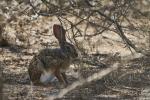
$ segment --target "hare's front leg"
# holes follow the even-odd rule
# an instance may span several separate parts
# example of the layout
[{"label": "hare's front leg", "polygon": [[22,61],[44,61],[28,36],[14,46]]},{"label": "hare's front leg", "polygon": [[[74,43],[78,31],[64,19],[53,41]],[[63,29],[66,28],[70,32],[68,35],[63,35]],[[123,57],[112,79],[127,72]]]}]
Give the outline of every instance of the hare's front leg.
[{"label": "hare's front leg", "polygon": [[59,81],[62,86],[60,87],[66,87],[67,85],[63,75],[61,73],[59,69],[58,68],[55,72],[55,75]]},{"label": "hare's front leg", "polygon": [[63,72],[61,73],[66,85],[68,85],[67,77],[65,73],[66,72]]}]

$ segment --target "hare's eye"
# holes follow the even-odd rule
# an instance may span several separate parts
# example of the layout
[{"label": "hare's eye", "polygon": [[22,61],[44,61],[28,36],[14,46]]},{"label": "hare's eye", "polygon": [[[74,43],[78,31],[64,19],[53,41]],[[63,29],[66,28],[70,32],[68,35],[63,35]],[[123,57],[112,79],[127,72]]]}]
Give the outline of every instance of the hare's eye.
[{"label": "hare's eye", "polygon": [[72,51],[70,47],[68,46],[67,45],[66,49],[69,53],[70,52]]}]

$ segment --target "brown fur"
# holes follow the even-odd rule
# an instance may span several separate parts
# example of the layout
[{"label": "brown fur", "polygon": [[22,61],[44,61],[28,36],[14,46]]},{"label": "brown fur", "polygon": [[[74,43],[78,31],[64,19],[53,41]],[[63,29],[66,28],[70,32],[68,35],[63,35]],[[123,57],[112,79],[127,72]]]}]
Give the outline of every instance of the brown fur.
[{"label": "brown fur", "polygon": [[[67,70],[71,63],[73,58],[77,57],[77,53],[74,47],[70,44],[66,42],[65,33],[66,33],[62,26],[58,25],[54,25],[53,27],[54,35],[58,40],[59,42],[60,48],[52,49],[48,49],[48,48],[41,50],[38,54],[34,56],[29,65],[29,66],[28,70],[31,81],[36,85],[37,84],[41,84],[40,80],[41,74],[45,71],[50,73],[54,75],[58,79],[60,83],[66,86],[68,83],[67,78],[65,72]],[[69,48],[72,48],[72,51],[75,50],[74,52],[68,51],[68,46],[72,46]]]}]

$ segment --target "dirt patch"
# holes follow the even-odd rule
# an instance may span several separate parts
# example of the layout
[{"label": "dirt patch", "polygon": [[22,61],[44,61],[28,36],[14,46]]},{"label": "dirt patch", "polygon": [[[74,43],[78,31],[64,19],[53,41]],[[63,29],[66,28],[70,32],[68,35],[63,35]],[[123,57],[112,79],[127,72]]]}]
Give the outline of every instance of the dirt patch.
[{"label": "dirt patch", "polygon": [[[92,100],[90,99],[97,100],[101,99],[104,100],[111,100],[130,99],[128,100],[136,99],[140,98],[141,94],[143,96],[142,92],[144,88],[150,86],[150,67],[149,69],[150,61],[149,63],[150,57],[142,57],[133,59],[124,63],[121,61],[120,57],[113,54],[92,54],[84,57],[82,58],[84,58],[81,65],[76,68],[77,67],[74,67],[67,72],[67,73],[69,84],[71,84],[75,82],[88,77],[95,73],[97,73],[102,70],[109,68],[110,66],[116,62],[119,62],[120,64],[119,68],[115,71],[112,72],[108,75],[99,80],[96,80],[90,83],[87,83],[81,86],[80,86],[69,92],[60,99],[58,97],[58,100]],[[32,98],[34,100],[41,100],[46,99],[50,96],[53,96],[58,94],[62,89],[61,89],[57,80],[53,81],[55,82],[49,86],[46,87],[42,86],[32,86],[28,77],[27,69],[28,63],[32,57],[33,56],[28,53],[23,53],[21,50],[21,53],[16,53],[12,52],[6,48],[3,48],[3,62],[5,66],[3,66],[3,70],[4,86],[3,90],[4,98],[7,98],[11,100],[20,100],[24,99],[28,100]],[[73,73],[79,74],[76,78]],[[98,63],[102,66],[93,66],[97,64]],[[92,64],[87,62],[89,62],[89,61],[93,62]],[[94,59],[90,59],[91,56]]]}]

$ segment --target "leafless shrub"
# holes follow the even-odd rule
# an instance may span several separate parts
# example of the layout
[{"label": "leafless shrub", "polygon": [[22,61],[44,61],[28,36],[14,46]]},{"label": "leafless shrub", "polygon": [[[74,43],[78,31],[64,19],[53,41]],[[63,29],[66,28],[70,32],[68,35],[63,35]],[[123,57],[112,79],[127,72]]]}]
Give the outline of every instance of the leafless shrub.
[{"label": "leafless shrub", "polygon": [[[57,18],[60,24],[62,24],[67,31],[67,33],[73,33],[71,34],[67,34],[68,39],[75,44],[81,52],[82,55],[86,55],[88,53],[87,49],[82,41],[79,41],[79,38],[82,38],[90,44],[91,43],[90,39],[97,36],[102,35],[105,33],[109,34],[113,33],[118,35],[122,39],[121,43],[124,43],[128,49],[132,52],[137,51],[135,52],[141,53],[145,55],[149,55],[149,49],[146,48],[146,46],[142,48],[140,46],[127,36],[129,33],[134,36],[135,35],[141,35],[144,37],[148,36],[148,40],[145,44],[150,41],[149,34],[149,26],[148,22],[150,17],[148,7],[149,9],[150,2],[147,0],[140,1],[142,0],[2,0],[0,7],[0,11],[2,14],[7,16],[7,20],[3,23],[6,25],[0,24],[0,41],[3,45],[10,41],[5,41],[1,34],[5,31],[4,28],[5,25],[13,28],[15,35],[15,40],[19,41],[19,43],[15,42],[17,45],[24,44],[29,41],[28,38],[33,36],[27,33],[34,31],[35,35],[43,32],[42,29],[36,30],[32,29],[31,22],[35,21],[38,17],[43,16],[46,18],[50,17]],[[51,98],[60,98],[70,91],[78,86],[83,85],[86,81],[90,82],[97,79],[94,75],[81,82],[76,82],[66,89],[64,89],[56,96]],[[87,59],[83,58],[79,59],[82,63],[95,64],[98,66],[100,62],[95,61],[95,59],[90,58],[89,62]],[[112,69],[107,70],[105,74],[102,72],[99,73],[100,79],[106,74],[114,70]],[[36,41],[28,44],[35,45]],[[24,27],[31,25],[28,29]],[[48,29],[44,29],[46,32],[47,34]],[[10,33],[14,33],[11,30]],[[133,34],[134,32],[139,34]],[[102,38],[106,38],[104,35]],[[101,38],[97,39],[101,41]],[[98,46],[100,43],[98,40]],[[142,3],[145,1],[147,3]],[[36,22],[33,24],[36,25]],[[35,39],[30,39],[33,40]]]},{"label": "leafless shrub", "polygon": [[[55,1],[47,0],[42,0],[39,2],[33,0],[29,0],[31,1],[29,3],[35,13],[42,16],[56,16],[62,25],[63,23],[64,27],[67,24],[66,28],[73,33],[71,37],[73,38],[74,42],[78,43],[77,42],[76,38],[84,36],[85,37],[92,37],[101,34],[106,31],[110,31],[114,32],[119,35],[122,39],[123,41],[130,50],[134,49],[136,52],[141,53],[145,55],[150,55],[148,54],[150,53],[143,49],[139,48],[128,39],[125,34],[126,26],[128,30],[130,28],[127,26],[132,26],[132,30],[139,30],[137,26],[134,25],[136,24],[131,22],[129,16],[131,11],[135,11],[137,15],[137,13],[139,13],[144,16],[144,14],[138,9],[136,8],[136,4],[140,2],[141,1],[129,0],[110,0],[106,2],[104,1],[96,0],[92,1],[86,0],[81,1],[79,0],[60,0],[53,2]],[[94,33],[88,34],[87,33],[87,32],[90,27],[94,28]],[[73,21],[69,20],[70,15],[71,16],[76,17],[76,21]],[[147,3],[149,4],[148,0]],[[147,19],[148,17],[145,16]],[[82,27],[82,28],[79,27],[83,26]]]}]

